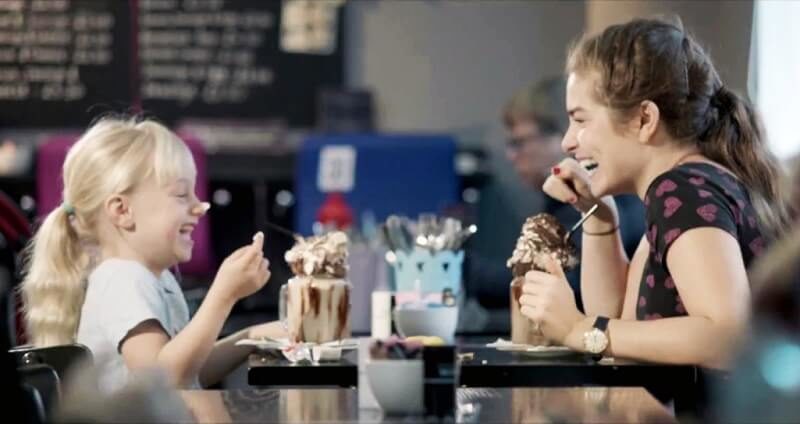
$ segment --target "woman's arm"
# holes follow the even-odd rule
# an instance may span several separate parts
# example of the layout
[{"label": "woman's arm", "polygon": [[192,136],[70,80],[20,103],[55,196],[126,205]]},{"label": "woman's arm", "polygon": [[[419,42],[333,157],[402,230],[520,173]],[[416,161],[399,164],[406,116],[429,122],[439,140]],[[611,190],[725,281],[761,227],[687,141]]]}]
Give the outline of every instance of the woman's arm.
[{"label": "woman's arm", "polygon": [[614,227],[597,220],[590,218],[583,224],[584,232],[582,236],[581,273],[581,294],[586,314],[591,315],[600,315],[612,318],[618,318],[622,316],[623,305],[625,297],[625,284],[629,270],[629,265],[622,241],[621,235],[618,229],[611,234],[601,235],[591,235],[610,231]]},{"label": "woman's arm", "polygon": [[615,201],[610,195],[598,199],[590,192],[588,172],[574,159],[568,158],[561,161],[555,168],[559,171],[548,177],[543,186],[543,191],[555,199],[570,204],[583,214],[596,204],[598,208],[594,215],[586,220],[583,225],[581,269],[581,296],[586,313],[617,318],[621,316],[625,294],[625,284],[628,273],[628,258],[623,245],[619,227],[619,219]]},{"label": "woman's arm", "polygon": [[[676,240],[668,252],[667,263],[688,316],[644,321],[611,320],[608,327],[609,343],[607,355],[664,363],[695,364],[718,368],[725,365],[738,337],[745,327],[750,315],[750,292],[745,268],[738,242],[733,236],[718,228],[704,227],[687,231]],[[583,350],[582,334],[591,328],[594,317],[582,319],[572,330],[565,341],[570,347]]]}]

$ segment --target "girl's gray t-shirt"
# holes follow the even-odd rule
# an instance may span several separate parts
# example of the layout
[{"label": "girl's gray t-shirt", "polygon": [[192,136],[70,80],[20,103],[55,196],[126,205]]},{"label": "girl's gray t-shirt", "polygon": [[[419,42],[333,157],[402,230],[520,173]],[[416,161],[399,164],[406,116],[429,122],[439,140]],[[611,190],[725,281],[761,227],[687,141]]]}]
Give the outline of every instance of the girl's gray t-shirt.
[{"label": "girl's gray t-shirt", "polygon": [[[101,370],[101,390],[116,390],[124,386],[128,381],[130,374],[121,353],[121,345],[131,330],[144,321],[156,320],[171,339],[189,323],[189,310],[181,288],[171,272],[165,270],[158,278],[142,264],[133,260],[111,258],[103,261],[88,276],[86,296],[82,307],[77,336],[77,342],[86,346],[92,351],[96,364]],[[195,376],[190,388],[200,388]]]}]

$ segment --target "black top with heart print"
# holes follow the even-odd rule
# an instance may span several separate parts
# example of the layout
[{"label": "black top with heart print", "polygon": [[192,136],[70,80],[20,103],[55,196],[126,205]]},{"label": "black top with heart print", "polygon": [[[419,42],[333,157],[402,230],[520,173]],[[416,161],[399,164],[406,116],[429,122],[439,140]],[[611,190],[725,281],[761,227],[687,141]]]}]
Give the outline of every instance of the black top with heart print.
[{"label": "black top with heart print", "polygon": [[[719,228],[729,233],[738,240],[746,267],[764,251],[766,242],[760,231],[756,214],[747,191],[741,182],[724,169],[709,163],[686,163],[672,169],[656,178],[647,190],[645,198],[647,238],[650,249],[640,283],[636,315],[638,320],[644,320],[688,315],[668,268],[666,258],[671,245],[683,234],[692,229],[703,227]],[[702,269],[697,269],[697,278],[687,284],[703,284]]]}]

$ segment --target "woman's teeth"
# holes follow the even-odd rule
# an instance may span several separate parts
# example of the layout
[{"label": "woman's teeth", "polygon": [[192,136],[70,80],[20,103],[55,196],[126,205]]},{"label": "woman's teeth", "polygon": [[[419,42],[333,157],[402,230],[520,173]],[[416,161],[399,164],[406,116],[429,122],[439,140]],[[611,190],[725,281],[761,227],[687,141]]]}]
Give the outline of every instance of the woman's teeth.
[{"label": "woman's teeth", "polygon": [[578,163],[582,166],[581,167],[588,171],[590,174],[594,172],[598,166],[597,162],[591,159],[583,159]]}]

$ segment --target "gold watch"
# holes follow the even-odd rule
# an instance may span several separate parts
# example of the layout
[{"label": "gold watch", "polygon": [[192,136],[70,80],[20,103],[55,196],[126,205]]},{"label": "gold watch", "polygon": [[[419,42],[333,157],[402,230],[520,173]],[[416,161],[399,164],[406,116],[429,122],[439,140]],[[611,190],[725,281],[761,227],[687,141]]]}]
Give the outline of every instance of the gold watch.
[{"label": "gold watch", "polygon": [[608,346],[609,341],[606,332],[609,320],[609,318],[601,316],[598,316],[595,321],[592,329],[583,334],[583,341],[584,349],[588,352],[595,355],[600,355],[605,351]]}]

